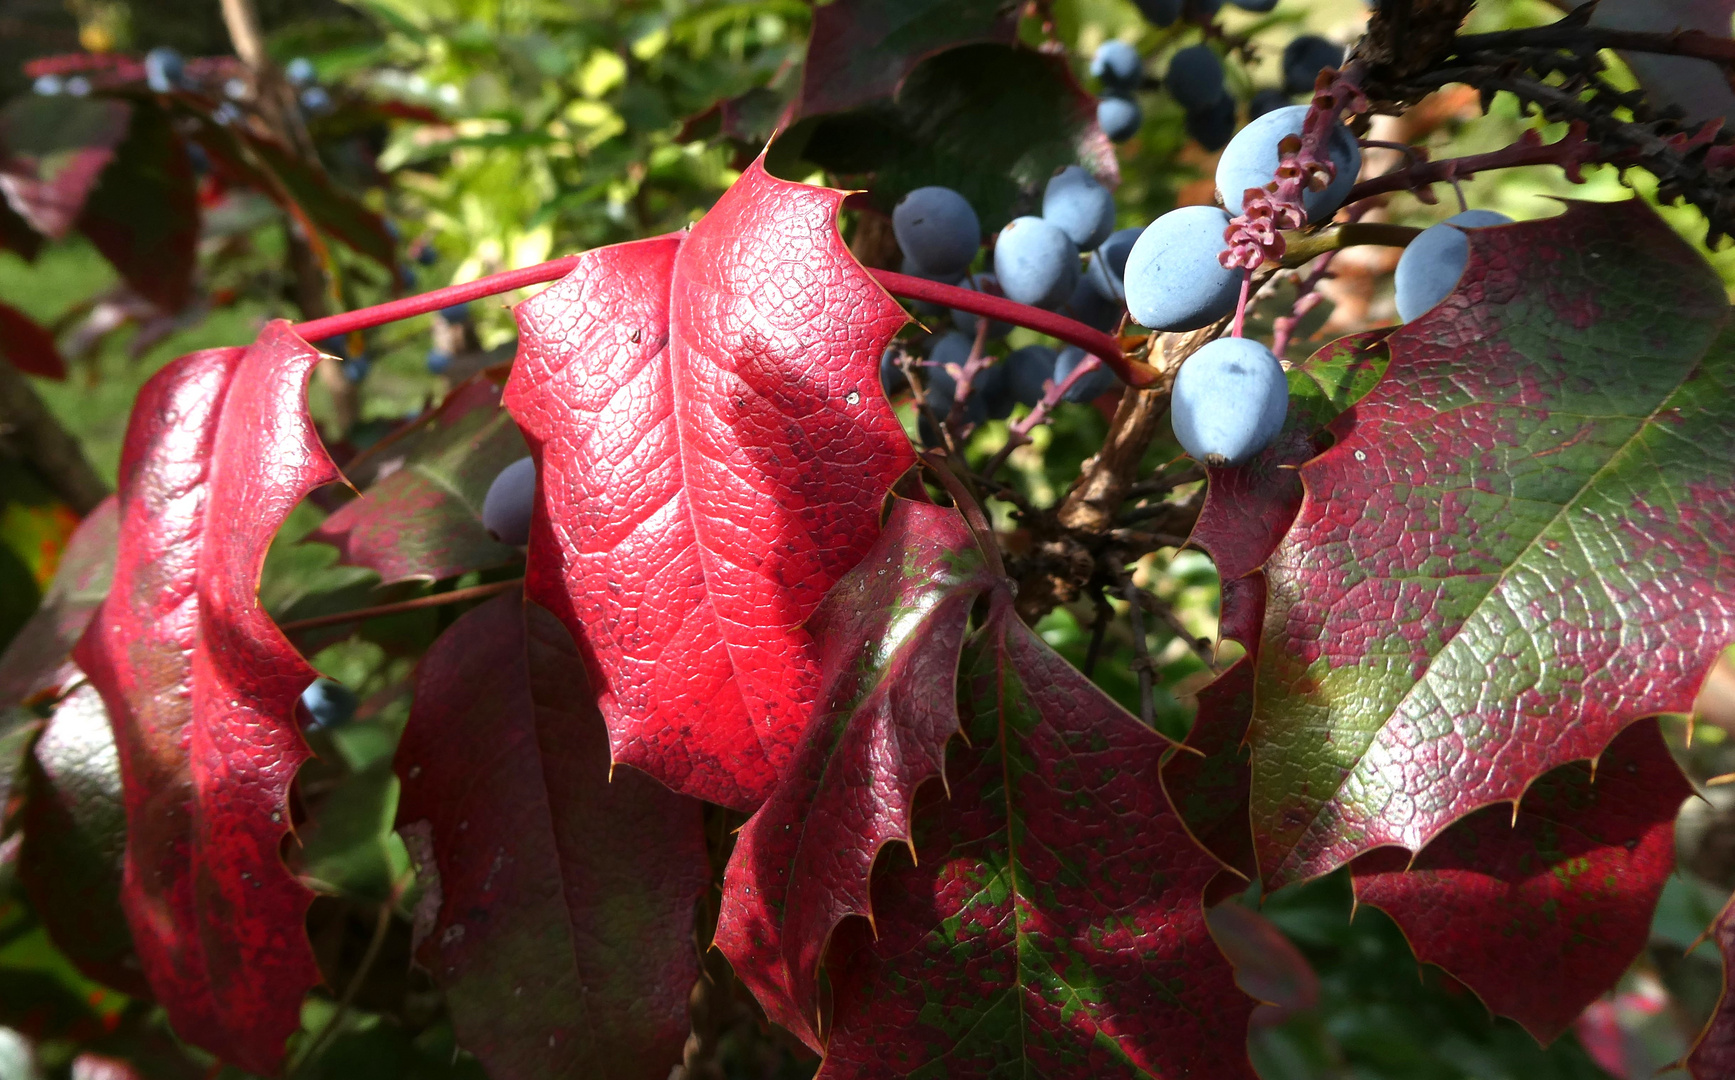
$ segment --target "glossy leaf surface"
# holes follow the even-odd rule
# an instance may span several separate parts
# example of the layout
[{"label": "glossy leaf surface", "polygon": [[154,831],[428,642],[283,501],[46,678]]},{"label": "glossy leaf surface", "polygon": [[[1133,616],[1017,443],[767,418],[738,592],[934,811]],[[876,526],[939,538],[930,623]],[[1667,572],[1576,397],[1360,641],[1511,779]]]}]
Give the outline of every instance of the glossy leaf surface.
[{"label": "glossy leaf surface", "polygon": [[136,997],[149,997],[150,992],[121,907],[120,898],[126,831],[118,755],[107,712],[96,689],[85,683],[72,691],[58,706],[34,748],[28,766],[30,788],[23,812],[23,840],[19,856],[19,875],[32,906],[58,948],[87,976]]},{"label": "glossy leaf surface", "polygon": [[0,357],[25,373],[55,380],[64,380],[66,375],[65,364],[51,334],[22,311],[0,302]]},{"label": "glossy leaf surface", "polygon": [[1515,818],[1510,805],[1486,807],[1452,825],[1414,858],[1401,849],[1385,849],[1360,857],[1353,865],[1357,900],[1383,909],[1398,923],[1421,961],[1437,963],[1476,992],[1495,1013],[1517,1019],[1543,1044],[1564,1033],[1586,1006],[1611,988],[1647,943],[1657,899],[1675,864],[1674,821],[1683,800],[1693,793],[1651,719],[1621,732],[1593,769],[1581,761],[1551,772],[1524,793]]},{"label": "glossy leaf surface", "polygon": [[301,995],[319,978],[302,923],[311,895],[286,869],[279,851],[290,826],[288,789],[307,751],[295,721],[296,702],[315,674],[258,604],[256,588],[267,545],[296,503],[311,489],[339,478],[305,411],[305,384],[319,354],[278,321],[247,349],[211,349],[176,360],[145,385],[137,400],[121,454],[120,541],[113,586],[74,655],[99,690],[113,720],[124,783],[128,834],[122,901],[149,983],[181,1036],[257,1073],[276,1069],[286,1037],[299,1027]]},{"label": "glossy leaf surface", "polygon": [[505,399],[539,460],[539,486],[529,548],[527,593],[571,628],[591,671],[614,756],[683,792],[747,810],[764,799],[801,735],[820,689],[818,649],[804,623],[826,592],[873,545],[886,490],[912,463],[912,451],[877,382],[879,353],[906,315],[850,255],[835,227],[843,193],[776,180],[755,163],[690,232],[587,252],[569,276],[519,307],[520,347]]},{"label": "glossy leaf surface", "polygon": [[1023,625],[1002,596],[964,661],[970,747],[955,746],[948,759],[949,792],[934,783],[924,788],[915,816],[915,865],[902,847],[890,847],[875,881],[873,931],[859,918],[839,929],[831,969],[835,1016],[821,1077],[946,1076],[1253,1077],[1245,1052],[1246,1024],[1254,1003],[1236,988],[1232,970],[1208,934],[1201,894],[1221,867],[1188,838],[1158,782],[1157,762],[1171,744],[1130,717]]},{"label": "glossy leaf surface", "polygon": [[1637,201],[1619,204],[1576,204],[1560,217],[1474,233],[1470,266],[1452,297],[1388,338],[1392,360],[1381,383],[1332,427],[1336,445],[1300,469],[1308,496],[1266,572],[1270,588],[1255,699],[1252,808],[1260,866],[1270,885],[1313,876],[1383,844],[1418,850],[1455,819],[1492,802],[1515,799],[1534,778],[1571,760],[1593,758],[1635,718],[1689,708],[1709,663],[1735,633],[1735,355],[1723,287],[1701,258]]},{"label": "glossy leaf surface", "polygon": [[710,879],[699,805],[624,767],[611,771],[605,734],[572,639],[558,619],[516,594],[504,594],[463,615],[426,655],[419,671],[415,704],[394,764],[404,784],[398,821],[426,877],[423,909],[418,909],[419,959],[444,989],[461,1043],[495,1076],[642,1078],[664,1080],[679,1061],[689,1027],[686,1001],[699,971],[694,905]]},{"label": "glossy leaf surface", "polygon": [[0,706],[15,704],[54,691],[71,680],[76,671],[69,658],[73,646],[84,632],[92,613],[107,594],[113,570],[119,524],[118,501],[112,497],[99,504],[77,527],[62,553],[55,576],[37,610],[0,657]]},{"label": "glossy leaf surface", "polygon": [[71,231],[84,206],[87,197],[127,133],[133,109],[127,103],[113,99],[31,94],[14,98],[0,113],[0,187],[12,209],[38,232],[59,240]]},{"label": "glossy leaf surface", "polygon": [[941,775],[947,742],[959,732],[955,681],[971,604],[993,583],[965,523],[955,510],[898,499],[876,546],[830,593],[808,624],[825,651],[822,704],[781,783],[740,832],[726,874],[716,944],[773,1019],[819,1050],[820,967],[833,931],[845,917],[870,915],[869,876],[883,846],[910,839],[910,815],[918,786]]},{"label": "glossy leaf surface", "polygon": [[949,47],[972,42],[994,42],[1009,46],[1016,37],[1018,7],[1001,0],[840,0],[815,11],[804,68],[800,107],[802,116],[845,111],[894,95],[904,76],[922,60]]},{"label": "glossy leaf surface", "polygon": [[[437,580],[510,563],[521,557],[517,549],[494,540],[481,522],[481,507],[491,482],[503,468],[527,454],[523,438],[500,404],[501,389],[486,380],[474,380],[457,389],[433,412],[400,437],[394,439],[345,469],[353,483],[369,483],[361,497],[337,509],[308,538],[337,547],[343,562],[377,571],[383,585],[413,579]],[[357,474],[365,470],[372,483]]]}]

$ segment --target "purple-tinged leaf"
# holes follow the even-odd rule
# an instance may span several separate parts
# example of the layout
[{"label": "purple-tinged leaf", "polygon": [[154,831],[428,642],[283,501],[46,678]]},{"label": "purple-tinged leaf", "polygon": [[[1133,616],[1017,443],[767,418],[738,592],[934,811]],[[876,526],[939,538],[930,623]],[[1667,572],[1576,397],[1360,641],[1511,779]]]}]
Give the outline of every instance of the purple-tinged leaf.
[{"label": "purple-tinged leaf", "polygon": [[0,110],[0,190],[13,210],[38,232],[54,240],[70,233],[93,187],[127,134],[133,107],[116,99],[29,94],[14,99]]}]

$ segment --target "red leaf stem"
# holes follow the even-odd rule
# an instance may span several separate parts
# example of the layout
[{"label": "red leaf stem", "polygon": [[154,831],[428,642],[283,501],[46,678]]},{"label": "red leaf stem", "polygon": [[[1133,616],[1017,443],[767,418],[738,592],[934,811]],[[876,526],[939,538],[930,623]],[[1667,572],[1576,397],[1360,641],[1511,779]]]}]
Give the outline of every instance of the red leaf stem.
[{"label": "red leaf stem", "polygon": [[1483,154],[1415,163],[1357,184],[1351,191],[1346,202],[1351,204],[1370,197],[1393,192],[1414,190],[1431,184],[1462,179],[1480,172],[1531,165],[1558,164],[1574,183],[1583,182],[1578,170],[1586,164],[1615,160],[1604,156],[1586,138],[1583,126],[1575,123],[1565,136],[1553,143],[1544,144],[1538,131],[1526,130],[1518,141],[1507,147]]}]

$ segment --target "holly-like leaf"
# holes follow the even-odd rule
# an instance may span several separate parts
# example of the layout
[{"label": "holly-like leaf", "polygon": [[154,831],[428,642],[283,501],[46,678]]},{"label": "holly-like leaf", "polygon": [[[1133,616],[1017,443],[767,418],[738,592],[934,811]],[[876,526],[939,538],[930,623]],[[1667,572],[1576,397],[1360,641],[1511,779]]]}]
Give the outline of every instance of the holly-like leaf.
[{"label": "holly-like leaf", "polygon": [[699,805],[626,768],[611,769],[605,734],[574,643],[558,619],[516,594],[505,594],[463,615],[426,654],[419,670],[414,707],[394,764],[404,784],[398,821],[427,880],[426,911],[418,910],[418,958],[445,990],[458,1039],[495,1076],[665,1078],[680,1059],[689,1028],[687,1001],[700,967],[694,932],[696,902],[710,879]]},{"label": "holly-like leaf", "polygon": [[641,769],[677,790],[728,806],[751,810],[765,798],[803,731],[819,692],[819,651],[804,623],[833,583],[862,558],[877,537],[882,499],[914,455],[878,383],[877,357],[907,316],[851,256],[835,227],[843,192],[775,180],[756,162],[689,232],[589,251],[568,277],[516,309],[522,333],[505,400],[539,460],[538,494],[528,554],[527,593],[571,628],[592,674],[615,760]]},{"label": "holly-like leaf", "polygon": [[898,499],[875,548],[835,586],[808,624],[825,651],[822,705],[778,787],[741,830],[727,869],[715,943],[772,1018],[821,1051],[819,972],[832,932],[845,917],[871,915],[869,887],[874,860],[884,845],[910,839],[910,814],[918,786],[942,774],[947,742],[959,732],[955,678],[971,605],[993,583],[964,521],[955,510]]},{"label": "holly-like leaf", "polygon": [[915,814],[914,864],[901,846],[889,847],[874,884],[873,921],[851,920],[838,930],[830,970],[835,1005],[822,1077],[944,1076],[1253,1077],[1245,1049],[1247,1019],[1255,1003],[1236,988],[1232,970],[1208,934],[1202,896],[1221,866],[1194,844],[1171,809],[1158,778],[1158,760],[1172,744],[1125,713],[1016,618],[1009,596],[1000,594],[964,665],[970,748],[954,746],[946,766],[950,792],[933,783],[924,788]]},{"label": "holly-like leaf", "polygon": [[[377,571],[384,585],[412,579],[435,580],[515,562],[520,556],[518,549],[495,541],[481,522],[481,507],[490,485],[501,470],[527,453],[523,438],[500,404],[501,388],[480,377],[458,388],[436,409],[399,438],[369,453],[360,467],[376,478],[361,497],[336,510],[308,538],[337,547],[343,562]],[[345,471],[359,483],[354,462]]]},{"label": "holly-like leaf", "polygon": [[23,840],[19,857],[19,875],[33,908],[57,947],[88,977],[137,997],[151,996],[121,908],[120,895],[126,834],[119,759],[109,720],[100,695],[90,684],[81,684],[60,703],[35,746],[28,765],[30,786],[23,813]]},{"label": "holly-like leaf", "polygon": [[993,232],[1011,219],[1019,205],[1061,166],[1081,163],[1112,188],[1120,177],[1114,149],[1095,122],[1095,99],[1080,88],[1063,56],[992,43],[959,46],[924,60],[906,75],[895,97],[845,112],[813,116],[793,126],[771,153],[800,157],[862,184],[881,208],[889,211],[906,192],[923,185],[942,184],[958,190],[970,201],[986,231]]},{"label": "holly-like leaf", "polygon": [[152,103],[134,104],[130,129],[83,205],[77,225],[134,291],[169,312],[180,310],[191,297],[200,225],[197,184],[186,146],[171,124],[168,115]]},{"label": "holly-like leaf", "polygon": [[321,230],[397,274],[396,243],[382,218],[358,199],[338,187],[317,163],[310,164],[273,139],[248,131],[242,135],[253,158],[269,171],[276,183],[264,186],[266,194],[281,202],[286,198],[294,203],[298,211]]},{"label": "holly-like leaf", "polygon": [[133,108],[126,102],[108,98],[29,94],[14,99],[0,110],[0,187],[12,209],[38,232],[52,239],[62,239],[71,231],[84,206],[87,197],[127,134]]},{"label": "holly-like leaf", "polygon": [[269,324],[251,347],[201,351],[174,361],[141,389],[127,432],[120,469],[120,536],[113,587],[74,653],[109,708],[120,756],[128,832],[122,901],[150,986],[182,1037],[256,1073],[276,1070],[287,1035],[299,1028],[301,996],[320,977],[302,924],[313,895],[288,873],[279,851],[290,826],[288,788],[308,752],[294,719],[298,696],[316,675],[262,609],[255,591],[269,541],[298,501],[313,488],[340,478],[313,429],[305,404],[305,383],[320,355],[280,321]]},{"label": "holly-like leaf", "polygon": [[25,373],[62,382],[66,376],[66,368],[52,335],[23,312],[7,304],[0,303],[0,357]]},{"label": "holly-like leaf", "polygon": [[1613,741],[1595,767],[1578,761],[1547,774],[1525,793],[1515,816],[1507,804],[1484,808],[1454,824],[1416,855],[1390,847],[1360,857],[1353,865],[1357,900],[1383,909],[1400,925],[1420,960],[1438,964],[1477,993],[1494,1012],[1515,1019],[1545,1045],[1564,1032],[1587,1005],[1611,988],[1646,944],[1657,900],[1674,866],[1674,822],[1682,801],[1693,793],[1663,741],[1655,719],[1634,724]]},{"label": "holly-like leaf", "polygon": [[66,544],[53,579],[39,607],[0,657],[0,707],[52,694],[71,681],[77,669],[68,660],[73,647],[90,620],[91,614],[107,594],[113,571],[119,523],[118,502],[112,496],[98,505],[78,526]]},{"label": "holly-like leaf", "polygon": [[1709,928],[1708,935],[1720,951],[1723,968],[1723,981],[1715,1010],[1683,1062],[1693,1080],[1719,1080],[1735,1074],[1735,897],[1733,895]]},{"label": "holly-like leaf", "polygon": [[1533,779],[1569,761],[1594,758],[1635,718],[1689,708],[1715,654],[1735,636],[1735,355],[1724,288],[1701,257],[1637,200],[1619,204],[1576,204],[1560,217],[1474,233],[1470,265],[1453,296],[1388,338],[1392,360],[1381,383],[1332,427],[1337,444],[1300,468],[1308,494],[1290,532],[1265,569],[1270,590],[1254,700],[1252,813],[1260,866],[1270,885],[1317,875],[1380,845],[1418,850],[1454,820],[1488,803],[1515,800]]},{"label": "holly-like leaf", "polygon": [[800,108],[802,116],[845,111],[893,97],[905,76],[924,58],[960,44],[987,42],[1010,46],[1016,37],[1020,4],[1006,0],[841,0],[815,10],[804,66]]}]

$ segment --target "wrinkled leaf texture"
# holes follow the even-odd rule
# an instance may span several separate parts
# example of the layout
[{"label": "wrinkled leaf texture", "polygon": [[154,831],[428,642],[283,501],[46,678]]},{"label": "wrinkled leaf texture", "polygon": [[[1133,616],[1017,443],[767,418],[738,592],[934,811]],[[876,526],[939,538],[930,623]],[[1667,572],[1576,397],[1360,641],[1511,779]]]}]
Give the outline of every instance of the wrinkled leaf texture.
[{"label": "wrinkled leaf texture", "polygon": [[749,811],[764,799],[793,750],[818,697],[819,652],[804,622],[834,582],[864,555],[877,536],[883,497],[914,457],[877,380],[877,357],[907,316],[850,255],[835,226],[843,193],[779,180],[754,163],[703,219],[686,232],[592,251],[560,282],[517,307],[521,341],[505,399],[538,460],[538,489],[528,554],[527,595],[562,619],[578,641],[609,728],[611,754],[684,793]]},{"label": "wrinkled leaf texture", "polygon": [[320,355],[280,321],[268,325],[253,346],[196,352],[171,363],[140,391],[124,444],[120,472],[120,538],[112,588],[74,654],[100,692],[113,722],[124,784],[128,836],[121,900],[151,988],[180,1036],[256,1073],[276,1070],[287,1035],[298,1028],[301,996],[320,978],[302,924],[312,896],[286,869],[279,850],[290,828],[288,788],[308,752],[294,719],[298,696],[316,675],[260,607],[255,590],[269,541],[295,505],[311,489],[340,478],[315,433],[305,405],[305,383]]},{"label": "wrinkled leaf texture", "polygon": [[1300,468],[1307,492],[1294,524],[1264,570],[1269,589],[1254,697],[1252,811],[1258,863],[1270,885],[1315,876],[1381,845],[1418,850],[1453,821],[1482,806],[1516,799],[1534,779],[1565,763],[1597,757],[1626,725],[1643,716],[1689,709],[1706,669],[1735,633],[1735,361],[1725,290],[1705,262],[1638,200],[1617,204],[1573,204],[1563,216],[1473,233],[1471,263],[1453,296],[1388,338],[1392,359],[1380,384],[1332,426],[1336,444]]},{"label": "wrinkled leaf texture", "polygon": [[666,1080],[689,1032],[687,998],[700,971],[694,908],[710,877],[699,804],[625,767],[611,771],[606,736],[573,641],[558,619],[515,592],[492,599],[461,617],[429,651],[419,668],[414,705],[394,765],[404,785],[398,817],[428,887],[418,919],[418,958],[445,991],[458,1039],[495,1077],[582,1077]]}]

